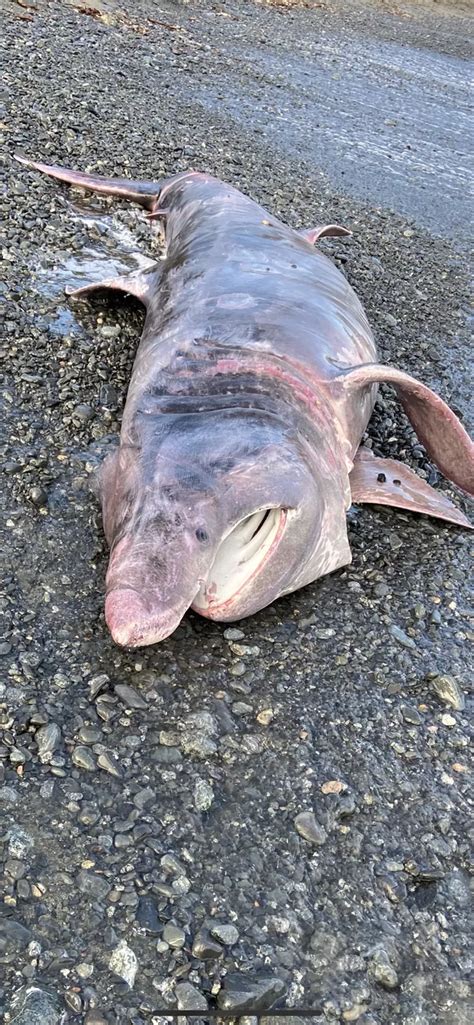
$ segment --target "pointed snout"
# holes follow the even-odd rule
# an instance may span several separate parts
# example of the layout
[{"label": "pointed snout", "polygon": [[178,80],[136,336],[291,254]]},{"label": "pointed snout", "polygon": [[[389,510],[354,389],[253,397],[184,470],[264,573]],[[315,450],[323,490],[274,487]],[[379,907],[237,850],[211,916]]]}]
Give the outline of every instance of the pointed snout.
[{"label": "pointed snout", "polygon": [[134,589],[124,588],[113,590],[107,595],[105,603],[105,616],[106,622],[115,643],[123,647],[136,647],[154,644],[166,638],[177,628],[185,610],[181,608],[177,610],[168,609],[165,615],[157,616],[156,610],[150,610],[145,602]]}]

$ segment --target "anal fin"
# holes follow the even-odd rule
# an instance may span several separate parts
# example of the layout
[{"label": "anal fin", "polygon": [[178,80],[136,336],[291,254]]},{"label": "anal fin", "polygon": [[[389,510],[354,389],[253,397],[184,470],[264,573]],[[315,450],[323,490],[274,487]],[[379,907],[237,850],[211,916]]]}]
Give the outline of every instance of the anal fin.
[{"label": "anal fin", "polygon": [[108,290],[117,291],[136,297],[146,306],[149,304],[152,295],[157,289],[161,274],[160,267],[156,264],[144,269],[141,268],[126,274],[96,282],[92,282],[79,288],[66,288],[66,293],[71,297],[77,299],[86,298],[98,291]]},{"label": "anal fin", "polygon": [[466,517],[448,498],[444,493],[433,488],[410,468],[397,460],[375,457],[370,450],[362,446],[356,454],[353,467],[349,478],[353,503],[370,503],[395,507],[428,515],[454,523],[465,528],[474,529]]}]

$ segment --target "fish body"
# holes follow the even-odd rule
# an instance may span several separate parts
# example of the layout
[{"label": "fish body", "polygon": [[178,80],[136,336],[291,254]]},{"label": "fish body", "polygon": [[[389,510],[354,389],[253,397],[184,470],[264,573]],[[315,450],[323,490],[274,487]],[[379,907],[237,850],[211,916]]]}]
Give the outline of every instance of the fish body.
[{"label": "fish body", "polygon": [[430,389],[403,372],[378,364],[374,338],[362,305],[346,279],[314,243],[323,235],[349,233],[335,224],[297,232],[233,187],[201,172],[187,172],[156,184],[103,179],[45,165],[31,165],[63,181],[138,201],[165,227],[165,257],[150,269],[80,289],[79,298],[102,286],[135,294],[146,306],[146,319],[129,386],[118,449],[105,459],[100,476],[104,529],[111,551],[106,583],[106,618],[114,640],[127,647],[154,643],[172,633],[190,606],[206,617],[231,621],[250,615],[280,597],[350,562],[345,513],[353,501],[371,501],[426,512],[468,527],[470,523],[442,492],[435,491],[403,464],[374,458],[368,449],[359,448],[382,380],[392,382],[423,444],[444,473],[467,492],[474,492],[474,447],[456,416]]}]

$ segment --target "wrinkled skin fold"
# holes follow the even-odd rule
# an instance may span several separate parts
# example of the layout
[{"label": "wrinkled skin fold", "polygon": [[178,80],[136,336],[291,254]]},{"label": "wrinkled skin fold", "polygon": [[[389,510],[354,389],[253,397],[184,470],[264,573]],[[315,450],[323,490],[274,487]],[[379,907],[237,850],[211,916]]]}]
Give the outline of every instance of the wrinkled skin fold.
[{"label": "wrinkled skin fold", "polygon": [[252,614],[278,598],[350,562],[345,514],[352,501],[388,504],[432,515],[467,528],[470,522],[442,491],[432,489],[403,464],[376,458],[360,445],[381,381],[392,384],[428,453],[449,480],[470,494],[474,493],[474,446],[453,411],[427,387],[401,371],[378,364],[374,339],[362,305],[344,277],[316,247],[321,236],[351,234],[339,225],[322,225],[296,232],[234,188],[205,174],[190,171],[158,183],[103,178],[20,159],[22,163],[72,185],[138,202],[165,228],[166,257],[150,269],[88,286],[74,293],[80,299],[101,288],[123,291],[139,298],[146,306],[146,320],[127,395],[119,447],[103,462],[99,483],[105,534],[111,550],[106,582],[106,620],[116,643],[134,647],[158,642],[174,630],[189,607],[210,618],[230,621]]}]

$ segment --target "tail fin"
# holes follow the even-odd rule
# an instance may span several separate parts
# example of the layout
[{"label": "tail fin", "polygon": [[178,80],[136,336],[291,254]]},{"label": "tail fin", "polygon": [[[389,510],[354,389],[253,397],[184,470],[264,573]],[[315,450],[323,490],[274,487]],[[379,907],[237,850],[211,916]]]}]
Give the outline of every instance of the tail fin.
[{"label": "tail fin", "polygon": [[151,211],[158,199],[162,182],[138,181],[116,178],[108,178],[97,175],[91,175],[54,165],[48,165],[41,162],[35,162],[17,154],[14,158],[27,167],[39,171],[67,184],[107,195],[119,197],[139,204]]}]

